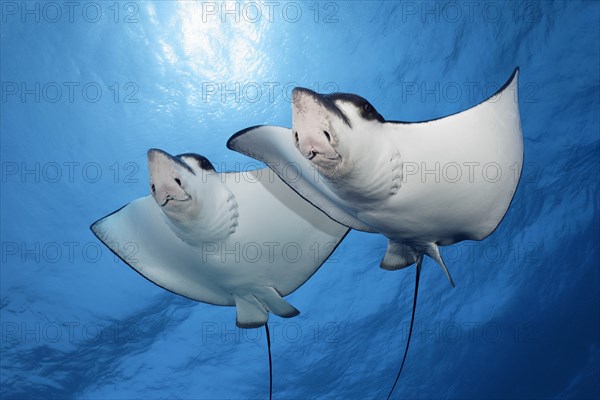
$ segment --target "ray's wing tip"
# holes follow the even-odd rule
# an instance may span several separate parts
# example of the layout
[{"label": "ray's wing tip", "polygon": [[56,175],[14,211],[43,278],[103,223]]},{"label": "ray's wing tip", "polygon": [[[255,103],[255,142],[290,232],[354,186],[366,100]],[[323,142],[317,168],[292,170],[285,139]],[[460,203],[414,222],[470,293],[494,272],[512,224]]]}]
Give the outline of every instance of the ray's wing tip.
[{"label": "ray's wing tip", "polygon": [[518,79],[520,72],[520,67],[516,66],[508,79],[489,99],[493,98],[493,97],[498,95],[505,91],[508,87],[513,86],[517,86],[518,84]]},{"label": "ray's wing tip", "polygon": [[239,131],[235,133],[227,140],[226,147],[231,150],[238,151],[239,151],[239,146],[236,145],[237,139],[238,139],[243,135],[253,130],[261,127],[265,125],[253,125],[255,126],[248,127]]},{"label": "ray's wing tip", "polygon": [[516,66],[509,80],[510,81],[512,82],[513,81],[517,82],[520,74],[520,67],[518,66]]},{"label": "ray's wing tip", "polygon": [[104,217],[97,220],[91,224],[89,226],[90,231],[100,240],[101,240],[100,236],[99,227],[101,223],[105,218],[106,217]]},{"label": "ray's wing tip", "polygon": [[503,88],[505,88],[509,86],[515,84],[517,86],[520,73],[520,67],[518,66],[516,66],[507,81],[503,86]]}]

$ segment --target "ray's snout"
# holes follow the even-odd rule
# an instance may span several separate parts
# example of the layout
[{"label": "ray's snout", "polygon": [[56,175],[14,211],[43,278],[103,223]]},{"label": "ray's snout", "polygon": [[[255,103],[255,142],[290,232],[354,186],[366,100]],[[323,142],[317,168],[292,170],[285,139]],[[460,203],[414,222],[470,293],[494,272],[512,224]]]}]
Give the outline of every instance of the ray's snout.
[{"label": "ray's snout", "polygon": [[331,116],[333,105],[330,105],[327,98],[309,89],[298,87],[293,89],[292,94],[292,131],[294,144],[304,157],[315,163],[329,163],[333,160],[340,158],[335,149],[336,145],[331,127]]},{"label": "ray's snout", "polygon": [[322,97],[321,95],[309,89],[301,87],[295,87],[292,91],[292,103],[297,104],[304,99],[305,100],[309,99],[315,101],[320,101]]},{"label": "ray's snout", "polygon": [[149,161],[154,159],[157,155],[162,154],[166,154],[165,152],[159,149],[153,148],[152,148],[147,151],[147,156]]},{"label": "ray's snout", "polygon": [[186,170],[180,166],[176,158],[159,149],[150,149],[147,153],[151,195],[160,206],[164,206],[171,200],[183,201],[189,198],[189,196],[182,187],[182,176]]}]

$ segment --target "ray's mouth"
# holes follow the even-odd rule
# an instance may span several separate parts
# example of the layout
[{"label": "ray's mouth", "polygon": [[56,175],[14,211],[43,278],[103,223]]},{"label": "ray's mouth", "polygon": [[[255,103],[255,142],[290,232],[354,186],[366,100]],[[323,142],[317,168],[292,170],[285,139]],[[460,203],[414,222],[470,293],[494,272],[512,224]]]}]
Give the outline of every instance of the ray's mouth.
[{"label": "ray's mouth", "polygon": [[313,151],[311,151],[308,155],[304,156],[309,160],[312,161],[316,159],[316,161],[323,160],[329,162],[337,161],[341,161],[342,157],[338,154],[333,155],[329,155]]},{"label": "ray's mouth", "polygon": [[160,207],[165,207],[170,201],[179,202],[183,202],[187,201],[191,199],[191,196],[187,195],[187,197],[183,199],[178,199],[169,195],[167,195],[164,202],[161,205],[160,203]]},{"label": "ray's mouth", "polygon": [[316,166],[320,169],[323,168],[327,170],[336,169],[340,165],[342,161],[342,157],[338,154],[332,155],[327,155],[319,153],[309,155],[307,158],[312,164]]}]

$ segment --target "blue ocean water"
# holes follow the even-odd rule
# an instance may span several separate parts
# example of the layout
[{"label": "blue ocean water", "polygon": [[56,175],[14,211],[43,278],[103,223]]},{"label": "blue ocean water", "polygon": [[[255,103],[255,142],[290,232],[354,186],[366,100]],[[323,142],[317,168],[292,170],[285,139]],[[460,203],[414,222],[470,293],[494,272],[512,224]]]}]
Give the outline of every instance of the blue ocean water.
[{"label": "blue ocean water", "polygon": [[[432,260],[425,262],[411,348],[394,398],[600,398],[599,148],[600,4],[592,1],[458,2],[204,2],[182,1],[140,2],[3,2],[1,6],[1,186],[0,353],[2,398],[185,398],[196,399],[267,398],[268,368],[264,330],[237,330],[234,308],[199,304],[167,292],[140,277],[102,246],[88,229],[91,222],[148,193],[145,151],[154,146],[172,153],[195,152],[208,157],[221,171],[248,167],[250,160],[225,148],[226,140],[239,129],[258,124],[291,125],[290,90],[297,85],[323,92],[343,91],[363,95],[388,119],[415,121],[443,116],[471,107],[495,92],[518,65],[521,69],[519,92],[525,154],[522,178],[509,212],[495,233],[482,242],[462,242],[441,251],[457,285],[453,290]],[[270,316],[275,399],[334,398],[385,398],[397,372],[408,333],[415,268],[392,272],[377,267],[388,243],[379,235],[352,231],[328,262],[288,300],[303,312],[293,320]]]}]

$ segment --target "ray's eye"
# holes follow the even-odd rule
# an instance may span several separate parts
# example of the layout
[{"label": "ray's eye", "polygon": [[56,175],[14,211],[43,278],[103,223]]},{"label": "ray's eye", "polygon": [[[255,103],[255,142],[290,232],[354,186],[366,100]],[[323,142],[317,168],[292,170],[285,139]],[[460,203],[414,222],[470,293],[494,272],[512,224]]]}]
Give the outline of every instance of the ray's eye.
[{"label": "ray's eye", "polygon": [[328,142],[331,142],[331,137],[329,133],[330,132],[324,131],[323,132]]},{"label": "ray's eye", "polygon": [[369,103],[365,103],[363,106],[363,111],[367,112],[368,113],[372,111],[372,107]]},{"label": "ray's eye", "polygon": [[297,132],[298,131],[294,132],[294,136],[296,144],[299,144],[299,137]]},{"label": "ray's eye", "polygon": [[156,192],[155,187],[155,186],[153,183],[151,186],[152,193],[155,193]]},{"label": "ray's eye", "polygon": [[181,187],[181,182],[179,178],[175,178],[176,183]]}]

